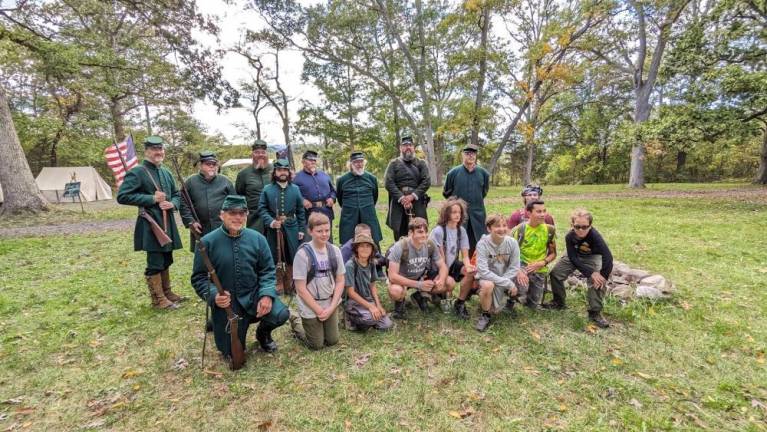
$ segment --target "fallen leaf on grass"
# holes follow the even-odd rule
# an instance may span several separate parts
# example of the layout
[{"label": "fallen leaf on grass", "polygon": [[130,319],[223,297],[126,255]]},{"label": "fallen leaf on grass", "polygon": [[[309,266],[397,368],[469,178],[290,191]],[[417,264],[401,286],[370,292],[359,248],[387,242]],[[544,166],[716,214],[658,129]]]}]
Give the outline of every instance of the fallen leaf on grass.
[{"label": "fallen leaf on grass", "polygon": [[765,362],[765,352],[763,351],[758,351],[756,355],[756,361],[761,364],[764,364]]},{"label": "fallen leaf on grass", "polygon": [[642,408],[642,404],[637,400],[633,398],[628,402],[628,403],[637,409],[641,409]]},{"label": "fallen leaf on grass", "polygon": [[135,377],[140,375],[143,374],[143,371],[136,370],[129,368],[122,375],[122,379],[127,379]]},{"label": "fallen leaf on grass", "polygon": [[7,419],[8,418],[8,414],[6,413],[0,413],[0,421],[3,421]]},{"label": "fallen leaf on grass", "polygon": [[84,429],[96,429],[102,427],[106,423],[106,419],[97,419],[83,426]]},{"label": "fallen leaf on grass", "polygon": [[681,307],[686,311],[690,310],[692,306],[687,302],[686,301],[682,301],[680,304]]},{"label": "fallen leaf on grass", "polygon": [[355,365],[358,369],[359,368],[363,367],[369,360],[371,356],[371,354],[370,353],[366,353],[355,359]]},{"label": "fallen leaf on grass", "polygon": [[269,430],[272,426],[272,422],[271,420],[267,420],[258,424],[257,427],[258,430],[263,432]]},{"label": "fallen leaf on grass", "polygon": [[448,414],[453,417],[457,419],[462,419],[471,416],[473,413],[474,415],[474,411],[471,407],[467,407],[467,408],[456,411],[456,410],[451,411],[450,410]]},{"label": "fallen leaf on grass", "polygon": [[641,378],[648,380],[653,378],[649,375],[641,372],[636,372],[635,374]]},{"label": "fallen leaf on grass", "polygon": [[214,377],[215,378],[219,378],[223,377],[224,374],[221,372],[214,371],[207,369],[205,369],[204,372],[205,373]]},{"label": "fallen leaf on grass", "polygon": [[586,332],[590,334],[594,334],[596,333],[598,329],[596,325],[592,324],[588,324],[585,329]]},{"label": "fallen leaf on grass", "polygon": [[344,427],[346,431],[347,431],[351,430],[352,426],[352,424],[350,420],[346,419],[344,421]]},{"label": "fallen leaf on grass", "polygon": [[16,397],[18,398],[13,398],[2,401],[3,404],[13,405],[14,404],[21,404],[23,399],[23,397]]},{"label": "fallen leaf on grass", "polygon": [[35,409],[34,407],[25,406],[19,408],[14,411],[14,414],[19,415],[28,415],[34,413]]},{"label": "fallen leaf on grass", "polygon": [[533,338],[534,339],[538,342],[542,341],[541,340],[541,335],[537,332],[534,330],[530,330],[530,333]]},{"label": "fallen leaf on grass", "polygon": [[623,362],[619,357],[615,357],[615,355],[611,360],[612,365],[615,366],[619,366],[623,364]]}]

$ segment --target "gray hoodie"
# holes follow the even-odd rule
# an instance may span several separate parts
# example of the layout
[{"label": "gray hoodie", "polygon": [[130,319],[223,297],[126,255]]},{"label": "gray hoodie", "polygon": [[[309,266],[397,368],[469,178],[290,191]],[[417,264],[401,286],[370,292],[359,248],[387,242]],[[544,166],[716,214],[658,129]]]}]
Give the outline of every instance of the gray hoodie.
[{"label": "gray hoodie", "polygon": [[493,282],[497,286],[507,288],[513,286],[513,280],[520,268],[520,253],[518,244],[515,239],[508,235],[504,237],[500,245],[496,245],[493,241],[491,235],[485,234],[477,244],[477,278],[481,280],[485,280]]}]

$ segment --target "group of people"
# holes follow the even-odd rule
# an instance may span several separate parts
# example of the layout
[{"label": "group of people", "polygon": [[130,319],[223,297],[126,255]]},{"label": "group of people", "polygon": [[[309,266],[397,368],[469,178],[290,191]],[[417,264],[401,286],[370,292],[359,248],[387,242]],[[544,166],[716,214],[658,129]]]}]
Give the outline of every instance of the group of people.
[{"label": "group of people", "polygon": [[[490,174],[477,164],[478,147],[470,144],[461,149],[462,163],[448,172],[443,189],[444,198],[436,224],[430,232],[427,215],[431,177],[426,162],[416,157],[413,139],[405,135],[398,144],[400,155],[388,164],[384,181],[389,197],[386,225],[391,228],[395,241],[385,254],[380,248],[382,235],[375,207],[378,201],[378,179],[365,169],[365,153],[351,152],[348,171],[334,182],[329,175],[318,168],[318,153],[309,150],[302,155],[302,169],[293,174],[286,159],[269,162],[266,143],[259,140],[252,145],[252,164],[238,173],[235,183],[219,173],[218,157],[212,152],[199,153],[199,172],[183,181],[181,194],[171,173],[163,165],[165,150],[163,138],[153,135],[144,140],[144,162],[128,172],[117,194],[118,203],[140,207],[134,233],[134,249],[147,252],[145,275],[153,307],[175,310],[184,299],[171,290],[169,269],[173,262],[173,251],[182,247],[173,212],[178,211],[191,236],[191,248],[195,255],[191,283],[197,293],[212,309],[211,325],[218,350],[225,356],[231,356],[228,308],[237,315],[238,334],[243,346],[250,323],[259,323],[255,336],[262,350],[273,353],[277,348],[271,331],[289,321],[294,335],[314,350],[335,344],[339,338],[339,308],[348,329],[391,329],[393,320],[407,317],[407,293],[414,306],[427,313],[430,304],[468,320],[467,299],[477,293],[480,307],[475,328],[485,332],[496,313],[506,310],[513,314],[516,302],[533,309],[565,309],[564,280],[577,269],[588,279],[588,318],[601,328],[610,325],[601,315],[603,292],[612,267],[612,258],[606,243],[592,225],[592,215],[583,208],[571,215],[571,230],[565,237],[567,253],[548,271],[557,256],[554,222],[546,210],[541,187],[529,186],[521,192],[526,205],[507,218],[499,214],[486,215],[484,200],[490,188]],[[378,292],[378,281],[385,281],[394,312],[386,312]],[[333,241],[332,224],[335,204],[341,207],[337,245]],[[297,310],[292,312],[279,296],[295,293]],[[552,302],[542,303],[547,280],[551,280]],[[219,277],[221,291],[211,279],[212,271]]]}]

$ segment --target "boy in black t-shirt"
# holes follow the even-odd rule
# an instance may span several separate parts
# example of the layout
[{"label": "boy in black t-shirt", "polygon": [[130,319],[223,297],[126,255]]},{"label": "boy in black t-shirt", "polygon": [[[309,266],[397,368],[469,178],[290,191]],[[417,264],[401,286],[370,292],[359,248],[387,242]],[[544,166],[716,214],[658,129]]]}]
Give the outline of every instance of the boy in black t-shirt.
[{"label": "boy in black t-shirt", "polygon": [[584,209],[576,209],[571,216],[571,230],[567,234],[565,239],[567,254],[559,260],[550,273],[553,301],[542,306],[549,309],[562,309],[566,308],[565,300],[566,296],[564,282],[576,269],[587,278],[588,291],[587,296],[589,320],[601,328],[608,328],[609,324],[602,316],[602,300],[613,265],[612,255],[605,241],[596,229],[592,227],[593,217],[591,213]]}]

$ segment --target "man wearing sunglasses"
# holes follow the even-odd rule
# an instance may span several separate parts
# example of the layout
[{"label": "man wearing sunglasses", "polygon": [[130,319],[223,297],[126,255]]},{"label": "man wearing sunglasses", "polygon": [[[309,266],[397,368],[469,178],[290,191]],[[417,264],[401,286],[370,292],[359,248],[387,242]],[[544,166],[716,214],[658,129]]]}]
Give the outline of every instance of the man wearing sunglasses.
[{"label": "man wearing sunglasses", "polygon": [[606,284],[612,270],[613,262],[612,255],[605,241],[596,229],[592,227],[593,215],[585,209],[576,209],[571,216],[571,222],[572,230],[568,232],[565,239],[567,254],[560,259],[550,273],[553,297],[553,301],[543,306],[549,309],[566,309],[566,304],[565,300],[566,296],[564,282],[576,269],[587,278],[588,291],[587,296],[589,320],[602,329],[610,326],[601,313],[603,306],[602,300],[606,288]]}]

